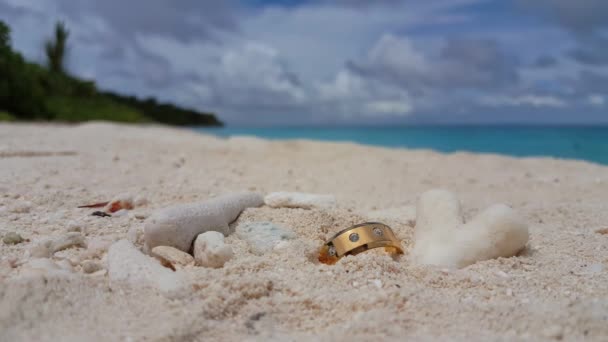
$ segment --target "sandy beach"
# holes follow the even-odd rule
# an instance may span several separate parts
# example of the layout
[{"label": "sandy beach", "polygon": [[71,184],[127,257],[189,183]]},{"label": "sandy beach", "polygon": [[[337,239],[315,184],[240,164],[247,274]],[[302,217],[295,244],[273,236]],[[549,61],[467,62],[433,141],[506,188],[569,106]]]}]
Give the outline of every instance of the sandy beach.
[{"label": "sandy beach", "polygon": [[[33,124],[0,124],[0,237],[14,231],[25,239],[17,244],[0,243],[0,341],[227,341],[234,340],[267,341],[354,341],[375,339],[481,341],[608,340],[608,235],[601,232],[608,227],[608,167],[590,163],[546,158],[518,158],[467,153],[442,154],[423,150],[387,149],[352,144],[305,141],[268,141],[247,137],[224,139],[161,126],[132,126],[103,123],[91,123],[74,126]],[[187,294],[180,298],[167,298],[151,287],[111,286],[106,268],[108,245],[142,231],[146,218],[157,210],[171,205],[205,200],[236,191],[274,192],[287,191],[335,195],[338,206],[331,209],[247,208],[229,228],[257,221],[268,221],[291,230],[296,236],[286,246],[261,255],[250,252],[247,243],[232,233],[225,240],[234,249],[234,257],[221,268],[190,267],[180,271],[192,281]],[[420,193],[435,188],[449,189],[459,196],[467,219],[494,203],[505,203],[521,214],[529,226],[530,238],[526,249],[516,257],[483,261],[458,270],[412,264],[408,258],[415,221],[414,209]],[[378,250],[344,258],[335,265],[320,264],[316,257],[318,248],[337,231],[372,218],[390,225],[403,245],[406,254],[395,259]],[[63,249],[49,258],[59,268],[56,273],[27,270],[33,249],[40,241],[79,232],[86,244]],[[93,210],[77,206],[107,201],[124,192],[145,200],[125,214],[108,217],[91,216]],[[94,272],[84,272],[85,261],[101,266]],[[142,246],[136,235],[135,246]]]}]

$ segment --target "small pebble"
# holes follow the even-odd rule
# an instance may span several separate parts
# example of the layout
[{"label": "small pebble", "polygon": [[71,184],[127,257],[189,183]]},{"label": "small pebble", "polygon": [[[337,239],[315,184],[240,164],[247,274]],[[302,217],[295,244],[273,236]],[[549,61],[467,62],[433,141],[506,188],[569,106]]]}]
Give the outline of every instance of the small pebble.
[{"label": "small pebble", "polygon": [[52,257],[53,253],[52,248],[52,241],[50,240],[46,240],[33,246],[29,251],[30,256],[34,258],[48,258]]},{"label": "small pebble", "polygon": [[151,287],[156,289],[165,296],[169,298],[176,298],[185,296],[191,293],[191,286],[187,278],[181,272],[174,272],[164,267],[153,258],[143,254],[131,243],[126,240],[120,240],[112,245],[108,250],[107,261],[107,267],[110,287],[115,290],[119,290],[122,283],[134,288],[139,287]]},{"label": "small pebble", "polygon": [[142,220],[148,217],[149,215],[149,214],[141,212],[137,212],[139,213],[134,213],[134,217],[137,219],[138,219]]},{"label": "small pebble", "polygon": [[106,269],[102,269],[100,270],[92,273],[89,275],[96,277],[101,277],[105,276],[108,272]]},{"label": "small pebble", "polygon": [[106,253],[111,244],[114,242],[111,238],[95,237],[88,240],[87,249],[88,250],[84,253],[84,257],[91,258],[97,258],[101,257],[105,253]]},{"label": "small pebble", "polygon": [[277,245],[283,241],[292,239],[296,236],[292,231],[269,222],[252,222],[237,226],[236,233],[239,238],[248,242],[251,252],[258,255],[261,255],[274,249]]},{"label": "small pebble", "polygon": [[67,226],[67,231],[70,232],[84,232],[84,230],[81,224],[75,221],[70,221]]},{"label": "small pebble", "polygon": [[5,244],[10,245],[18,244],[24,241],[23,237],[18,234],[14,232],[9,232],[4,236],[3,241]]},{"label": "small pebble", "polygon": [[73,272],[73,267],[70,261],[66,259],[64,259],[57,262],[56,263],[60,268],[66,271]]},{"label": "small pebble", "polygon": [[141,195],[138,195],[134,198],[133,203],[135,207],[138,207],[143,206],[147,204],[148,204],[148,199]]},{"label": "small pebble", "polygon": [[233,257],[233,250],[229,245],[225,245],[223,234],[215,231],[208,231],[197,236],[194,245],[194,255],[196,264],[200,266],[217,268],[222,267],[229,260]]},{"label": "small pebble", "polygon": [[86,244],[84,236],[80,233],[74,232],[69,233],[65,234],[58,238],[53,241],[52,245],[52,249],[53,253],[59,251],[72,247],[85,247],[86,249]]},{"label": "small pebble", "polygon": [[143,244],[143,230],[139,228],[134,226],[129,229],[127,233],[127,239],[132,243],[136,245],[141,244]]},{"label": "small pebble", "polygon": [[63,235],[55,239],[47,239],[39,243],[30,249],[30,256],[40,258],[49,258],[56,252],[72,247],[86,247],[85,237],[80,233],[75,232],[71,232]]},{"label": "small pebble", "polygon": [[120,217],[128,215],[129,211],[125,209],[121,209],[117,211],[112,215],[116,217]]},{"label": "small pebble", "polygon": [[164,267],[168,267],[174,270],[181,267],[192,265],[194,264],[194,259],[191,255],[173,247],[165,246],[156,246],[151,250],[151,255],[160,260]]},{"label": "small pebble", "polygon": [[82,269],[84,273],[89,274],[96,272],[102,269],[102,266],[98,263],[94,261],[90,260],[84,260],[82,264]]},{"label": "small pebble", "polygon": [[94,216],[105,217],[110,217],[113,216],[109,214],[102,211],[95,211],[90,215]]},{"label": "small pebble", "polygon": [[[60,277],[68,276],[71,272],[61,267],[57,264],[51,260],[47,258],[35,258],[29,260],[23,265],[19,268],[19,272],[20,276],[25,277],[51,276]],[[65,263],[63,266],[66,267]]]},{"label": "small pebble", "polygon": [[600,263],[595,263],[588,265],[585,269],[586,273],[590,274],[594,274],[601,273],[603,270],[603,265]]},{"label": "small pebble", "polygon": [[510,276],[506,273],[503,271],[499,270],[495,272],[497,276],[504,278],[510,278]]},{"label": "small pebble", "polygon": [[72,256],[66,259],[71,263],[72,266],[75,266],[80,265],[80,261],[81,259],[77,254],[76,256]]}]

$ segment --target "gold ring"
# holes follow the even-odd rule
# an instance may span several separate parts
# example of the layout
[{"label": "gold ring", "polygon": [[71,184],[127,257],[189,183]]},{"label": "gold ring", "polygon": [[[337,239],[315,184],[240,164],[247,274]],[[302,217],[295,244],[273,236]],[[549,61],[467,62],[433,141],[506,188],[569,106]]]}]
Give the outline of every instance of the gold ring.
[{"label": "gold ring", "polygon": [[392,254],[403,254],[403,250],[400,242],[395,236],[391,228],[384,224],[376,222],[367,222],[352,226],[337,233],[326,243],[320,248],[318,260],[323,263],[328,264],[334,264],[341,258],[346,255],[355,255],[373,248],[384,247],[386,251]]}]

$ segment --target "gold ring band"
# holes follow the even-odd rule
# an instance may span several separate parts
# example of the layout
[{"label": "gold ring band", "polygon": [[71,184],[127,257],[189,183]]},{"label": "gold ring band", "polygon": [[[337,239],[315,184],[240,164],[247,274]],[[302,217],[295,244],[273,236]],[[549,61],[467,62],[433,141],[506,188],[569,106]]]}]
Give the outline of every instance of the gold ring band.
[{"label": "gold ring band", "polygon": [[352,226],[337,233],[326,243],[322,246],[319,252],[319,261],[326,264],[333,264],[346,255],[355,255],[373,248],[384,247],[387,252],[394,254],[403,254],[403,250],[399,241],[390,227],[382,223],[374,222],[367,222]]}]

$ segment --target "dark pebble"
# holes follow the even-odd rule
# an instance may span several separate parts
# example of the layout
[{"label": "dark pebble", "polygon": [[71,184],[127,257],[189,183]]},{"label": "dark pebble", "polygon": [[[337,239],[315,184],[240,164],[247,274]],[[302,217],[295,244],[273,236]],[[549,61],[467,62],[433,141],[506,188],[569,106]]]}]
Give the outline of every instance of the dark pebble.
[{"label": "dark pebble", "polygon": [[91,214],[92,216],[107,217],[111,217],[111,215],[102,211],[96,211]]}]

